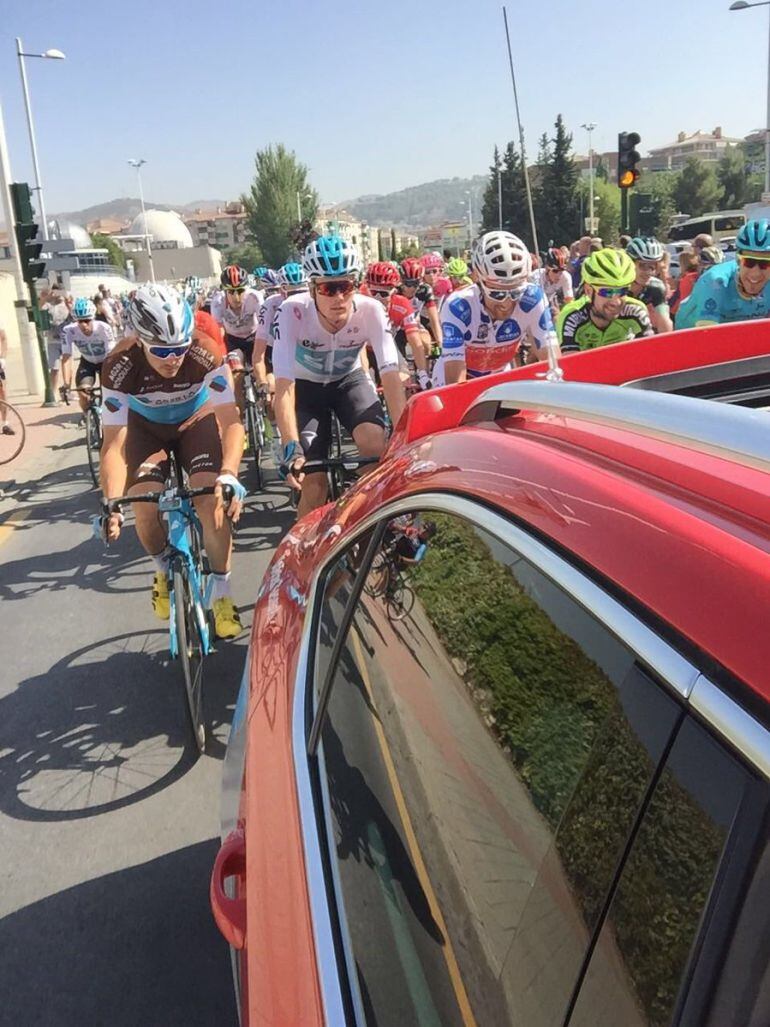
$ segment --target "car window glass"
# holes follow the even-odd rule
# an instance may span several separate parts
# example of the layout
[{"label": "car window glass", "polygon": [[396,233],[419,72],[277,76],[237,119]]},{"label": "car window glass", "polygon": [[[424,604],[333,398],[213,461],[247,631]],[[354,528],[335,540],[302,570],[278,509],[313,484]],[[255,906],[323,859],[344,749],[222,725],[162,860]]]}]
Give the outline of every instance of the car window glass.
[{"label": "car window glass", "polygon": [[[332,870],[348,947],[348,963],[369,1023],[390,1023],[549,1023],[565,1012],[630,827],[679,712],[674,702],[637,667],[632,653],[574,601],[511,548],[462,519],[444,514],[425,514],[392,521],[374,558],[339,660],[322,735],[323,770],[329,798]],[[559,965],[548,966],[554,939],[559,940]]]},{"label": "car window glass", "polygon": [[635,839],[597,943],[570,1022],[571,1027],[599,1027],[616,1023],[662,1025],[670,1023],[694,938],[711,890],[724,845],[747,783],[746,771],[700,727],[689,720],[678,734]]}]

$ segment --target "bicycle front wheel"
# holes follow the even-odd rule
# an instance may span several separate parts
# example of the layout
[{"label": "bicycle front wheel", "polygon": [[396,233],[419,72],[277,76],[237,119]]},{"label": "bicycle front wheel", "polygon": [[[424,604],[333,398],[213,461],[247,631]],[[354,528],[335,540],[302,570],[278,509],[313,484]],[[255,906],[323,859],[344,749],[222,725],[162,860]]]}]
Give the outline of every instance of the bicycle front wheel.
[{"label": "bicycle front wheel", "polygon": [[182,666],[185,685],[186,701],[189,722],[195,744],[200,753],[205,752],[206,738],[206,731],[203,713],[203,666],[204,652],[196,617],[195,603],[186,568],[182,566],[173,568],[173,589],[178,653]]},{"label": "bicycle front wheel", "polygon": [[10,404],[0,400],[0,465],[8,463],[17,457],[24,446],[26,435],[25,425],[18,410]]},{"label": "bicycle front wheel", "polygon": [[261,464],[262,453],[264,446],[264,429],[261,423],[261,418],[254,404],[249,403],[246,408],[246,423],[249,445],[254,462],[256,482],[259,489],[263,487],[263,480]]},{"label": "bicycle front wheel", "polygon": [[85,427],[87,454],[90,473],[95,487],[99,488],[99,472],[102,441],[102,434],[101,419],[99,415],[93,408],[88,408],[85,417],[86,423]]},{"label": "bicycle front wheel", "polygon": [[387,601],[387,614],[390,620],[395,621],[400,621],[406,618],[410,614],[413,607],[415,599],[414,592],[409,586],[399,583],[395,588]]}]

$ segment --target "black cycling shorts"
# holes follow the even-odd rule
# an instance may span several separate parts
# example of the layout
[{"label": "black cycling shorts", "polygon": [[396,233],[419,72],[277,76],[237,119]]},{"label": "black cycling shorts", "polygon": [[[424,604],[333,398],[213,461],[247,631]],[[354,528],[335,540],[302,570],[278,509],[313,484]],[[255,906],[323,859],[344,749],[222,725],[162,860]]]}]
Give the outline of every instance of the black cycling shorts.
[{"label": "black cycling shorts", "polygon": [[146,481],[164,484],[168,477],[170,452],[174,451],[181,466],[190,475],[200,472],[220,474],[222,462],[222,450],[219,424],[213,411],[196,415],[181,424],[162,424],[150,421],[132,410],[129,414],[126,438],[126,456],[129,486]]},{"label": "black cycling shorts", "polygon": [[332,410],[344,428],[351,434],[358,425],[365,423],[375,424],[384,429],[385,425],[384,413],[372,381],[363,369],[359,368],[340,379],[329,383],[319,383],[298,379],[295,384],[296,411],[300,440],[307,460],[323,460],[329,456],[331,437],[331,416]]},{"label": "black cycling shorts", "polygon": [[100,380],[101,364],[96,364],[89,361],[82,357],[78,364],[75,377],[75,386],[80,387],[84,380],[89,379],[96,381]]},{"label": "black cycling shorts", "polygon": [[225,332],[224,337],[227,352],[229,353],[237,349],[242,351],[247,364],[251,366],[255,339],[253,335],[247,338],[242,338],[231,335]]},{"label": "black cycling shorts", "polygon": [[265,349],[264,358],[265,365],[267,373],[272,374],[273,372],[272,349],[272,345],[268,344]]}]

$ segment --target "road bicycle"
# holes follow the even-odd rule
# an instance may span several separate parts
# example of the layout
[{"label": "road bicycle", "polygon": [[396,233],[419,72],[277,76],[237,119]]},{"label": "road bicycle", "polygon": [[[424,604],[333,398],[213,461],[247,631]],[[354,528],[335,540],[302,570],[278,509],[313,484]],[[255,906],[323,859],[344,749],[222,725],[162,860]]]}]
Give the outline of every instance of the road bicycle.
[{"label": "road bicycle", "polygon": [[254,462],[256,483],[260,491],[263,486],[263,477],[261,463],[263,451],[266,447],[268,434],[267,397],[267,387],[256,383],[252,369],[244,371],[244,419],[250,453]]},{"label": "road bicycle", "polygon": [[26,437],[26,428],[20,413],[14,406],[0,399],[0,465],[8,463],[17,457],[23,448]]},{"label": "road bicycle", "polygon": [[325,460],[316,460],[305,463],[301,469],[301,473],[310,474],[323,471],[327,474],[328,492],[331,501],[337,501],[357,480],[357,471],[362,467],[379,463],[379,457],[360,457],[344,456],[332,457]]},{"label": "road bicycle", "polygon": [[384,599],[388,618],[394,621],[401,621],[410,614],[415,602],[415,595],[401,567],[393,544],[382,549],[373,559],[364,588],[365,593],[371,597]]},{"label": "road bicycle", "polygon": [[[169,646],[171,657],[181,661],[185,685],[186,705],[191,732],[199,754],[206,751],[206,729],[203,705],[203,669],[205,657],[213,651],[214,625],[210,606],[212,581],[207,559],[203,550],[201,526],[192,502],[193,497],[214,494],[215,486],[190,488],[170,483],[163,491],[139,495],[119,497],[103,504],[103,516],[121,512],[122,505],[138,503],[156,503],[160,513],[167,525],[168,539],[166,554],[168,558],[167,576],[170,608],[169,627]],[[233,496],[232,489],[223,487],[223,501],[228,504]]]},{"label": "road bicycle", "polygon": [[103,440],[102,401],[102,393],[99,385],[72,388],[68,386],[62,386],[59,391],[62,399],[66,405],[70,406],[70,393],[75,392],[88,396],[88,405],[84,414],[85,430],[85,438],[89,468],[94,487],[99,487],[99,472],[101,451]]}]

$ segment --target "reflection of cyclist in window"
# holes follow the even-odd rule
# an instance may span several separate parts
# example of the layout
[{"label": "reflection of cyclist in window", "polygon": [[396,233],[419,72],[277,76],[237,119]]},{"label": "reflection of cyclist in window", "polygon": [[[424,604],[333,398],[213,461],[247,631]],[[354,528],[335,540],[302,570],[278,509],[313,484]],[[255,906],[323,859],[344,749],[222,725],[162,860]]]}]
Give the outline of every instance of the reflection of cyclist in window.
[{"label": "reflection of cyclist in window", "polygon": [[404,524],[393,521],[386,532],[384,540],[384,547],[389,556],[388,567],[389,572],[385,590],[387,595],[391,595],[397,586],[399,573],[419,564],[426,554],[428,545],[437,530],[435,523],[431,521]]}]

